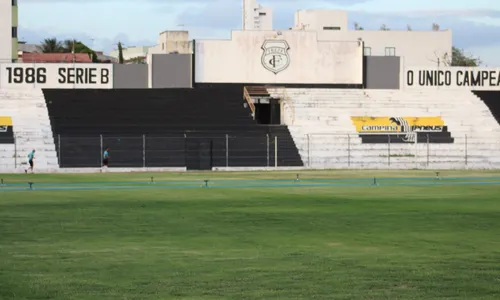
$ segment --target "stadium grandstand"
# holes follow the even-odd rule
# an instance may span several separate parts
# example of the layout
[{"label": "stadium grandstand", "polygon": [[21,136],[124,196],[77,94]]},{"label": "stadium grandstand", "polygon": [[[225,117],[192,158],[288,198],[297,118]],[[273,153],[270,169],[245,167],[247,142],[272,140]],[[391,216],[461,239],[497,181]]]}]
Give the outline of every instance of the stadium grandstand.
[{"label": "stadium grandstand", "polygon": [[111,148],[110,170],[122,171],[145,170],[221,170],[292,169],[500,169],[500,108],[498,104],[500,69],[451,67],[452,31],[359,31],[347,29],[347,12],[332,10],[303,10],[295,12],[295,23],[287,30],[272,29],[272,10],[264,8],[254,1],[244,1],[243,28],[232,32],[228,40],[190,40],[188,31],[166,31],[161,33],[156,46],[149,48],[145,64],[94,64],[86,56],[66,54],[14,53],[16,40],[10,36],[2,42],[1,57],[13,58],[0,64],[0,172],[24,172],[28,153],[35,148],[37,172],[96,172],[101,170],[104,149]]}]

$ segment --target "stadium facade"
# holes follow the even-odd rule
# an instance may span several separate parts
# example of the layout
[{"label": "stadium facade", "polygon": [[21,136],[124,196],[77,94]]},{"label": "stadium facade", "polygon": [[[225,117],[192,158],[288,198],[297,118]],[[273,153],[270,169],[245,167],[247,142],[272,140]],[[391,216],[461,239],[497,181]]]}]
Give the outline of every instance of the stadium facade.
[{"label": "stadium facade", "polygon": [[[232,31],[230,40],[190,40],[187,31],[168,31],[160,34],[158,45],[149,51],[146,64],[125,65],[115,64],[27,64],[5,63],[0,65],[0,119],[1,123],[0,168],[19,172],[29,150],[37,148],[37,168],[48,171],[99,170],[103,147],[111,147],[111,169],[124,170],[161,168],[170,170],[302,168],[439,169],[500,169],[500,144],[499,69],[449,67],[452,42],[451,31],[377,31],[347,30],[347,13],[336,11],[297,11],[294,26],[286,30],[262,30],[250,27]],[[262,8],[266,15],[273,12]]]}]

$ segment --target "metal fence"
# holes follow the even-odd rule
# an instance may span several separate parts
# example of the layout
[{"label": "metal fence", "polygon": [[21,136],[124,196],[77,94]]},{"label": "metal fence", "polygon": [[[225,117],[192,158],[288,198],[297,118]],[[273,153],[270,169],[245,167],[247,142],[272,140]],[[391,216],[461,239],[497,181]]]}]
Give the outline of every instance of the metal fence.
[{"label": "metal fence", "polygon": [[[118,167],[184,167],[188,158],[199,152],[191,141],[210,141],[209,155],[214,167],[263,167],[298,166],[292,161],[301,159],[304,167],[315,168],[368,168],[373,166],[391,168],[401,167],[408,168],[425,168],[447,166],[458,168],[466,168],[494,157],[500,153],[499,142],[483,138],[453,135],[452,140],[448,137],[419,134],[408,140],[408,135],[394,134],[377,136],[376,140],[364,141],[356,134],[307,134],[302,137],[295,137],[294,142],[290,139],[280,139],[269,134],[244,136],[222,135],[212,137],[204,135],[150,136],[145,135],[129,136],[107,136],[103,135],[91,137],[55,136],[55,146],[58,156],[51,158],[62,167],[101,167],[103,151],[109,146],[112,165]],[[26,163],[28,153],[34,148],[38,150],[40,159],[50,159],[44,156],[44,150],[51,150],[52,145],[28,144],[24,141],[20,148],[15,141],[0,137],[0,167],[17,167]]]},{"label": "metal fence", "polygon": [[[138,135],[134,136],[100,135],[92,137],[80,137],[57,135],[54,140],[57,156],[52,158],[52,162],[64,167],[101,167],[104,149],[109,148],[110,166],[135,168],[140,167],[185,167],[189,158],[195,156],[204,149],[197,149],[199,143],[209,141],[210,145],[209,153],[204,155],[209,157],[214,167],[244,167],[248,165],[258,167],[275,167],[285,164],[288,154],[287,148],[278,149],[278,137],[269,134],[244,136],[240,135],[221,134],[217,136],[212,136],[204,134],[181,134],[176,136],[158,136]],[[17,142],[9,143],[0,139],[0,166],[7,167],[16,167],[27,164],[27,155],[33,148],[37,150],[36,161],[49,159],[45,154],[47,150],[53,150],[53,145],[28,144],[24,142],[20,148]],[[283,157],[278,156],[279,150]]]},{"label": "metal fence", "polygon": [[[357,134],[316,133],[305,135],[306,144],[302,150],[302,157],[306,166],[310,168],[368,168],[372,167],[383,168],[465,168],[476,166],[480,163],[487,164],[490,159],[495,160],[495,155],[499,155],[499,142],[479,137],[471,137],[465,134],[448,136],[441,134],[410,133],[406,134],[370,134],[365,141]],[[500,156],[496,159],[500,160]]]}]

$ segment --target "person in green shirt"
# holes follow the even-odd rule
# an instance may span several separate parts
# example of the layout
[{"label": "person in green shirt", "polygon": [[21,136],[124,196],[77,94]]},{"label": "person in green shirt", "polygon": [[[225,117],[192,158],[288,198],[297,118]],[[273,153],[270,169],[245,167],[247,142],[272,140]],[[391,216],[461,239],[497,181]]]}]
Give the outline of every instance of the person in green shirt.
[{"label": "person in green shirt", "polygon": [[37,151],[33,150],[31,150],[33,151],[28,154],[28,158],[29,168],[25,170],[25,173],[28,173],[28,169],[29,171],[30,169],[32,174],[34,172],[33,168],[34,170],[34,164],[35,152]]},{"label": "person in green shirt", "polygon": [[108,167],[109,161],[109,147],[107,147],[104,152],[103,155],[103,159],[102,164],[105,169],[109,168]]}]

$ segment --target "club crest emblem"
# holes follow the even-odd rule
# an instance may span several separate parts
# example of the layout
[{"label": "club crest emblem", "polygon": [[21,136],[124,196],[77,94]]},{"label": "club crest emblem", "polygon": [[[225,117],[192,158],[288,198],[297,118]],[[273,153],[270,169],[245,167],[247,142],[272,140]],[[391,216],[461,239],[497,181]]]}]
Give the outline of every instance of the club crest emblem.
[{"label": "club crest emblem", "polygon": [[285,40],[268,40],[263,43],[262,47],[263,52],[261,60],[263,67],[272,72],[276,74],[284,70],[289,66],[290,62],[290,57],[288,51],[290,48],[288,44]]}]

